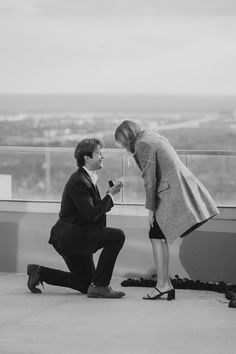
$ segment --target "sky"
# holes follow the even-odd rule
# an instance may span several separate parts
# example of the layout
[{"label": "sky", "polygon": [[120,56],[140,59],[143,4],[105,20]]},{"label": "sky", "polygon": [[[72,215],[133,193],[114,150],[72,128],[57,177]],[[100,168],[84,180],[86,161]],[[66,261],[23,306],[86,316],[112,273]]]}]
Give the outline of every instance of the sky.
[{"label": "sky", "polygon": [[236,95],[236,0],[0,0],[0,93],[11,93],[116,94],[169,94]]}]

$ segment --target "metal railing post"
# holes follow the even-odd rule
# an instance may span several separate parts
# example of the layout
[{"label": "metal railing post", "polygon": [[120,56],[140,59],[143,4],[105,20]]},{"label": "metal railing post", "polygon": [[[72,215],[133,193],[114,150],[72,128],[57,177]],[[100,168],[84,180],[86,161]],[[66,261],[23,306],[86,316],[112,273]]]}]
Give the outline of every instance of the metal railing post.
[{"label": "metal railing post", "polygon": [[189,157],[189,155],[186,155],[186,167],[188,167]]},{"label": "metal railing post", "polygon": [[[125,158],[124,151],[122,151],[122,178],[124,181],[125,171]],[[124,204],[124,190],[125,186],[124,186],[121,191],[121,203]]]},{"label": "metal railing post", "polygon": [[45,154],[45,179],[46,187],[46,191],[47,197],[50,193],[51,191],[51,153],[50,151],[46,151]]}]

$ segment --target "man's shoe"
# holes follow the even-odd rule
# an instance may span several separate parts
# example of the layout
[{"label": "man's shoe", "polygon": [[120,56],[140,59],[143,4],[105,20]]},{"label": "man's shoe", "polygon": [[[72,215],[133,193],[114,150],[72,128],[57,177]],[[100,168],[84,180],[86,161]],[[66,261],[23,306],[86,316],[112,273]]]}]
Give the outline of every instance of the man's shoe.
[{"label": "man's shoe", "polygon": [[88,289],[87,296],[87,297],[94,298],[113,298],[111,299],[120,298],[126,295],[125,294],[125,293],[121,291],[115,291],[109,286],[101,287],[103,286],[98,286],[91,284]]},{"label": "man's shoe", "polygon": [[41,290],[35,287],[40,284],[43,286],[43,284],[40,280],[40,266],[35,264],[28,264],[27,269],[27,275],[29,276],[27,284],[29,290],[33,293],[37,294],[41,293]]}]

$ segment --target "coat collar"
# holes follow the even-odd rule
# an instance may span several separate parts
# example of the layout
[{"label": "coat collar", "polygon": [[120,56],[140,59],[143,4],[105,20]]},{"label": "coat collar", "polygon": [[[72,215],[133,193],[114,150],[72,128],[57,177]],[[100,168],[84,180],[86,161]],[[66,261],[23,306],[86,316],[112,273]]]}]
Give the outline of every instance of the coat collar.
[{"label": "coat collar", "polygon": [[94,194],[98,200],[101,200],[101,198],[99,190],[96,184],[95,186],[94,184],[91,179],[91,178],[87,172],[83,167],[81,167],[78,169],[78,173],[80,173],[84,178],[86,184],[91,188],[92,188]]},{"label": "coat collar", "polygon": [[96,185],[98,177],[96,171],[92,171],[88,170],[84,165],[83,168],[85,171],[86,171],[94,185]]},{"label": "coat collar", "polygon": [[140,132],[136,135],[135,139],[135,143],[134,144],[135,150],[133,154],[132,154],[135,159],[135,157],[137,152],[136,149],[136,145],[139,140],[144,136],[147,131],[145,130],[144,130]]},{"label": "coat collar", "polygon": [[84,179],[85,177],[86,182],[90,183],[88,184],[90,185],[95,189],[94,183],[92,181],[89,175],[83,167],[79,167],[78,172],[83,175]]},{"label": "coat collar", "polygon": [[145,141],[148,141],[149,137],[155,134],[160,135],[157,133],[152,132],[154,131],[148,130],[143,130],[136,135],[135,140],[135,150],[133,154],[132,154],[134,159],[136,162],[141,171],[142,171],[141,163],[140,162],[141,156],[138,155],[141,155],[137,153],[137,144],[143,137],[144,139],[142,140],[148,139]]},{"label": "coat collar", "polygon": [[159,133],[157,132],[152,131],[152,130],[147,129],[145,130],[144,130],[138,133],[135,138],[135,145],[137,142],[138,141],[144,137],[147,136],[147,137],[154,134],[159,136]]}]

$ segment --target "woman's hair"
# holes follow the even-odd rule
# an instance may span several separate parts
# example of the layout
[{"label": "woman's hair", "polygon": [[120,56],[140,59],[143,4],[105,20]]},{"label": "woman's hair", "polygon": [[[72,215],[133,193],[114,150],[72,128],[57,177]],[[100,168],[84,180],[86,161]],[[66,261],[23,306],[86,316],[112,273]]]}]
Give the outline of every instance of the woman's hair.
[{"label": "woman's hair", "polygon": [[132,153],[134,153],[135,149],[135,141],[137,134],[141,132],[141,128],[140,127],[136,122],[129,120],[125,120],[118,126],[116,130],[114,135],[116,142],[126,149],[128,151]]},{"label": "woman's hair", "polygon": [[93,157],[93,153],[96,149],[98,147],[102,148],[103,146],[103,142],[96,138],[86,138],[80,141],[75,149],[74,154],[75,160],[76,158],[76,163],[78,167],[83,166],[85,165],[85,161],[84,157],[85,155],[90,157],[92,158]]}]

